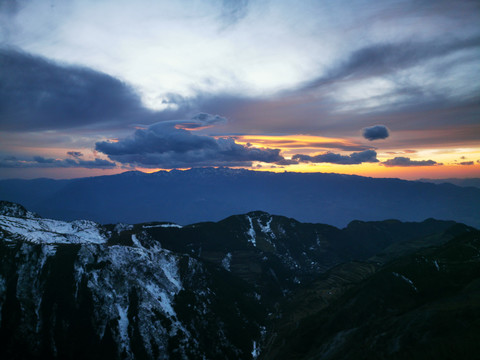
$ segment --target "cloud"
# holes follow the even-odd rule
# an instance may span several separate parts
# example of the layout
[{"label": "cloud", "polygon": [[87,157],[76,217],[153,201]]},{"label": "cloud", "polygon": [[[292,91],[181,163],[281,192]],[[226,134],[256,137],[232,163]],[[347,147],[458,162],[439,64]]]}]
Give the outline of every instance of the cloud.
[{"label": "cloud", "polygon": [[97,158],[94,160],[66,159],[61,159],[45,158],[40,156],[36,156],[31,160],[21,160],[11,156],[12,157],[7,157],[0,161],[0,168],[76,168],[99,169],[111,169],[116,167],[116,164],[107,160]]},{"label": "cloud", "polygon": [[383,165],[389,167],[393,167],[397,166],[401,167],[418,166],[427,166],[444,165],[441,163],[437,163],[436,161],[430,160],[422,160],[418,161],[409,159],[411,158],[405,157],[395,157],[395,158],[387,160],[381,163]]},{"label": "cloud", "polygon": [[178,120],[164,121],[163,124],[175,124],[175,127],[187,130],[199,130],[212,127],[216,125],[221,124],[227,123],[227,119],[218,115],[212,115],[204,113],[198,113],[189,120]]},{"label": "cloud", "polygon": [[441,57],[463,50],[474,49],[480,46],[480,37],[475,36],[464,39],[457,39],[439,42],[438,39],[431,41],[415,41],[391,42],[370,44],[353,51],[344,61],[330,70],[327,74],[305,84],[304,89],[311,89],[326,85],[334,81],[345,79],[349,80],[382,75],[395,72],[415,66],[420,63],[434,58]]},{"label": "cloud", "polygon": [[299,163],[297,160],[291,159],[283,159],[281,160],[276,162],[277,165],[295,165]]},{"label": "cloud", "polygon": [[76,151],[71,151],[67,152],[67,155],[77,158],[78,158],[83,156],[83,153]]},{"label": "cloud", "polygon": [[463,161],[465,162],[460,162],[459,165],[463,165],[467,166],[474,165],[474,161]]},{"label": "cloud", "polygon": [[[137,129],[133,135],[115,142],[104,141],[96,143],[96,150],[108,155],[110,159],[121,163],[145,167],[178,168],[196,166],[250,166],[253,161],[272,163],[284,160],[279,149],[274,149],[250,147],[238,144],[231,138],[216,138],[204,135],[197,135],[176,125],[183,123],[191,123],[192,119],[184,122],[180,121],[162,122],[154,124],[145,129]],[[211,123],[212,119],[222,119],[206,114],[192,118],[198,122]]]},{"label": "cloud", "polygon": [[389,135],[389,131],[387,127],[383,125],[377,125],[369,127],[363,129],[363,137],[371,141],[381,139],[385,139],[390,136]]},{"label": "cloud", "polygon": [[372,150],[366,150],[361,152],[355,152],[347,156],[339,154],[328,152],[324,154],[313,156],[298,154],[293,156],[292,159],[299,162],[314,163],[329,163],[345,165],[360,164],[366,162],[373,163],[378,162],[377,155],[376,151]]},{"label": "cloud", "polygon": [[80,67],[60,65],[40,57],[35,56],[9,48],[0,48],[0,117],[0,129],[4,131],[25,131],[95,127],[115,127],[136,122],[150,123],[161,120],[169,115],[168,111],[163,114],[155,113],[143,107],[139,97],[132,88],[119,80],[106,74],[89,69]]}]

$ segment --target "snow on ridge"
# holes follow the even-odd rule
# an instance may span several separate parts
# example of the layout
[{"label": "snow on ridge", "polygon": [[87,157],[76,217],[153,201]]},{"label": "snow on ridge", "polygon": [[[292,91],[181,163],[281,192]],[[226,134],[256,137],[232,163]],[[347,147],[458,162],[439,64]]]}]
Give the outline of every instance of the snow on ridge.
[{"label": "snow on ridge", "polygon": [[107,239],[100,231],[98,224],[92,221],[86,220],[79,220],[68,222],[58,220],[37,218],[23,218],[0,215],[0,228],[11,233],[13,238],[35,243],[50,244],[70,244],[68,243],[82,244],[86,243],[101,244],[106,243]]},{"label": "snow on ridge", "polygon": [[39,217],[38,215],[25,209],[23,206],[18,204],[2,200],[1,202],[0,200],[0,215],[2,215],[14,217],[35,218]]},{"label": "snow on ridge", "polygon": [[117,223],[115,226],[114,231],[118,233],[119,235],[122,231],[126,231],[131,230],[133,229],[133,225],[129,224],[121,223]]},{"label": "snow on ridge", "polygon": [[177,224],[171,223],[166,223],[168,224],[149,225],[143,225],[144,230],[145,229],[152,228],[183,228],[183,226]]}]

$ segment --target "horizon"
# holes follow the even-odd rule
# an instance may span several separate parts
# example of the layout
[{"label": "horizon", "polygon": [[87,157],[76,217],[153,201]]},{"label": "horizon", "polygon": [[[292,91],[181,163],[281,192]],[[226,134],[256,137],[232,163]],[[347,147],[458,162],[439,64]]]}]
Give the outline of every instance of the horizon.
[{"label": "horizon", "polygon": [[265,172],[279,174],[285,173],[308,174],[320,174],[339,175],[356,176],[377,179],[396,179],[409,181],[438,180],[480,180],[480,177],[449,177],[427,178],[416,177],[408,178],[404,178],[393,176],[374,176],[332,172],[306,171],[295,171],[282,168],[254,169],[240,167],[234,168],[235,167],[215,166],[207,166],[203,167],[182,168],[174,169],[150,169],[146,170],[130,169],[106,174],[104,171],[97,173],[90,173],[84,176],[68,176],[68,174],[62,173],[57,177],[39,176],[41,177],[0,177],[0,181],[7,180],[36,180],[40,179],[57,180],[72,180],[106,176],[114,176],[132,172],[136,172],[149,175],[150,174],[161,172],[179,171],[184,172],[192,170],[205,169],[216,169],[239,170],[244,170],[254,172]]},{"label": "horizon", "polygon": [[417,179],[480,178],[480,84],[473,79],[480,78],[480,23],[478,19],[480,4],[465,0],[450,3],[403,1],[305,1],[301,3],[285,0],[273,3],[261,0],[184,0],[177,2],[140,0],[134,3],[109,0],[95,1],[10,0],[0,4],[0,143],[0,178],[50,178],[63,179],[116,174],[131,170],[150,172],[161,170],[224,166],[258,171],[335,173],[381,178]]}]

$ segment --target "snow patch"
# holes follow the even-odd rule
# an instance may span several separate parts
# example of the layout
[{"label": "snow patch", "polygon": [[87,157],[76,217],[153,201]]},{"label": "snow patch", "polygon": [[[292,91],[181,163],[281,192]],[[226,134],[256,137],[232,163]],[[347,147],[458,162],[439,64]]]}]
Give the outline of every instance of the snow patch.
[{"label": "snow patch", "polygon": [[260,227],[263,233],[266,234],[271,235],[269,236],[273,239],[276,237],[274,233],[271,228],[271,223],[273,219],[271,216],[265,226],[263,226],[260,221],[261,220],[258,220],[258,224]]},{"label": "snow patch", "polygon": [[252,359],[257,359],[260,354],[260,351],[259,346],[258,346],[256,341],[253,341],[253,349],[251,355],[252,355]]},{"label": "snow patch", "polygon": [[132,234],[131,238],[134,245],[138,247],[142,247],[142,245],[138,239],[135,234]]},{"label": "snow patch", "polygon": [[418,290],[416,286],[414,285],[413,281],[403,275],[399,274],[400,273],[393,272],[393,275],[402,279],[406,282],[417,292],[418,292]]},{"label": "snow patch", "polygon": [[231,265],[232,254],[231,253],[227,253],[225,257],[224,257],[222,261],[222,265],[227,271],[231,271],[230,267]]},{"label": "snow patch", "polygon": [[252,245],[256,247],[256,234],[253,225],[252,219],[248,216],[246,216],[249,222],[250,228],[247,233],[247,234],[249,237],[248,242],[252,244]]},{"label": "snow patch", "polygon": [[118,328],[120,337],[122,340],[122,344],[125,345],[129,343],[128,328],[129,324],[128,315],[128,304],[126,307],[122,307],[121,305],[117,303],[116,306],[118,313],[119,318],[118,319]]}]

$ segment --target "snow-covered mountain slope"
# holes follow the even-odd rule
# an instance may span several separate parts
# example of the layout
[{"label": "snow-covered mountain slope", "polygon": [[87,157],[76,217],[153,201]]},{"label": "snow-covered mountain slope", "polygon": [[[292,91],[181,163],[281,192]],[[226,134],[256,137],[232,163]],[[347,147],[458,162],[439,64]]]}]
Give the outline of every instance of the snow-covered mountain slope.
[{"label": "snow-covered mountain slope", "polygon": [[106,243],[107,238],[101,226],[94,222],[86,220],[79,220],[70,222],[48,219],[44,219],[33,213],[28,211],[20,205],[4,201],[0,201],[0,228],[4,233],[4,240],[23,240],[29,242],[47,244],[74,244],[72,243],[87,244],[91,243],[96,244]]},{"label": "snow-covered mountain slope", "polygon": [[94,243],[99,244],[104,243],[108,240],[105,235],[101,233],[99,226],[94,222],[86,220],[81,220],[70,222],[66,222],[48,219],[34,218],[20,218],[9,216],[0,215],[0,225],[3,230],[11,234],[11,237],[24,240],[30,242],[46,244],[58,244],[62,243],[69,244],[77,243],[82,244]]},{"label": "snow-covered mountain slope", "polygon": [[[103,354],[110,359],[224,358],[233,359],[250,359],[255,343],[260,341],[261,317],[248,312],[256,301],[254,292],[242,283],[232,291],[217,285],[223,281],[233,284],[240,282],[223,270],[208,267],[196,259],[164,249],[144,232],[130,235],[131,245],[107,243],[112,234],[100,225],[87,221],[66,222],[30,217],[20,218],[0,215],[0,246],[0,357],[51,358],[96,358]],[[244,304],[224,303],[216,297],[226,292]],[[236,329],[234,322],[245,329]],[[227,278],[220,282],[216,277]]]}]

